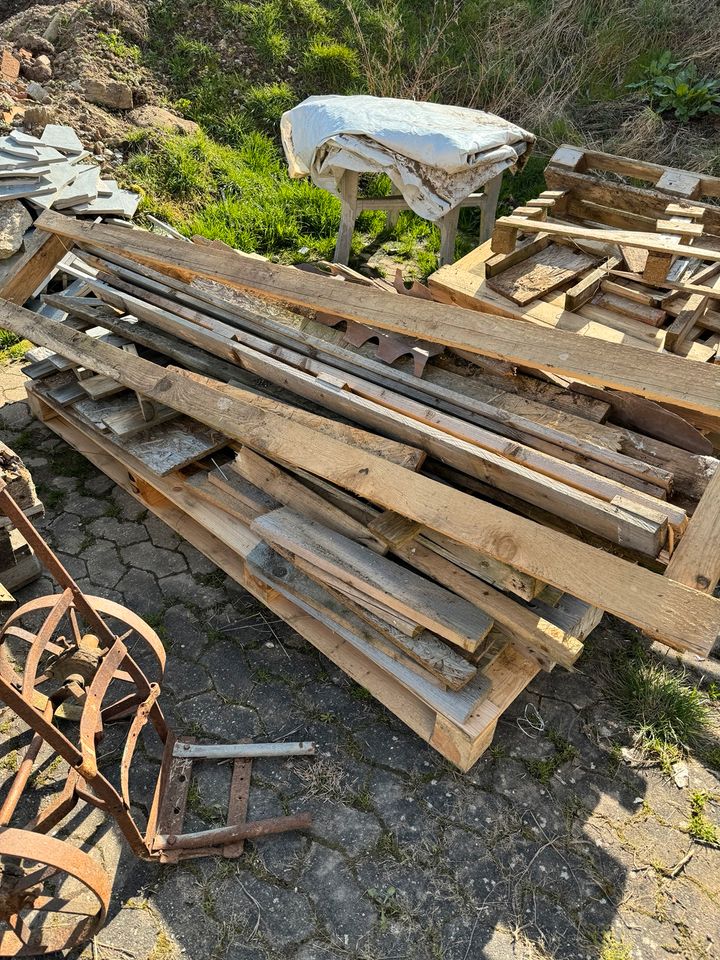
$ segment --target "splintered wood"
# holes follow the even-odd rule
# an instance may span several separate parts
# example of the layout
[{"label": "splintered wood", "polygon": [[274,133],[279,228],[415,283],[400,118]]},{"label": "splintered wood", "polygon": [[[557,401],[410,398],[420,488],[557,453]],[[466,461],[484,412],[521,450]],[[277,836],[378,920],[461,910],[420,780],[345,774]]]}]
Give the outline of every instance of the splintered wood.
[{"label": "splintered wood", "polygon": [[[720,368],[698,363],[689,378],[687,358],[663,355],[657,340],[678,316],[684,331],[686,298],[714,299],[705,290],[649,289],[617,243],[556,244],[549,219],[571,209],[565,188],[550,190],[501,226],[496,250],[485,247],[473,278],[496,317],[389,291],[349,269],[333,280],[243,256],[224,246],[175,240],[45,213],[37,229],[75,246],[58,267],[68,285],[44,296],[42,314],[0,303],[0,325],[41,345],[28,369],[30,402],[37,416],[285,620],[458,767],[468,769],[491,742],[499,716],[541,669],[572,668],[604,610],[611,612],[677,649],[706,655],[720,631],[720,603],[711,593],[720,574],[718,462],[713,455],[713,428],[720,411]],[[687,263],[697,287],[715,284],[696,237],[668,198],[662,213],[678,236],[697,244],[700,255]],[[391,365],[365,346],[366,331],[342,338],[341,323],[404,334]],[[630,348],[575,336],[611,328],[606,313],[643,328]],[[693,328],[715,323],[712,312],[691,306]],[[683,334],[684,355],[696,360],[700,344]],[[414,336],[432,344],[418,367]],[[577,314],[558,306],[566,295],[574,297]],[[672,283],[687,283],[685,272],[673,266]]]}]

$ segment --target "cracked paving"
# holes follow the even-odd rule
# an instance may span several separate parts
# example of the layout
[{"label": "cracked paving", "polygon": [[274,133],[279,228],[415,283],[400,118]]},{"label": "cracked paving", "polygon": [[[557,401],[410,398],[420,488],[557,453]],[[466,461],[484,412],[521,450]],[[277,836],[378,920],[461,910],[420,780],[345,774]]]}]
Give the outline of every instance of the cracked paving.
[{"label": "cracked paving", "polygon": [[[251,819],[310,809],[315,819],[312,831],[249,842],[240,860],[195,860],[166,868],[136,860],[105,816],[85,807],[66,831],[115,875],[109,922],[82,958],[165,960],[184,956],[199,960],[457,960],[527,958],[626,960],[677,958],[708,960],[720,953],[720,853],[688,836],[689,790],[680,789],[656,768],[631,768],[618,757],[627,736],[596,681],[629,628],[607,619],[592,637],[576,673],[541,674],[503,717],[491,747],[469,773],[462,776],[331,663],[29,414],[19,364],[1,370],[0,437],[24,458],[47,509],[38,526],[84,589],[119,601],[147,618],[168,648],[168,664],[161,703],[177,732],[224,742],[247,738],[317,740],[319,757],[254,761],[249,813]],[[222,822],[230,774],[228,765],[199,765],[185,827],[199,829]],[[138,756],[132,780],[138,818],[143,818],[160,757],[149,741]],[[11,776],[12,756],[27,740],[3,710],[0,720],[4,746],[0,781]],[[717,797],[720,787],[714,773],[690,759],[690,787]],[[20,602],[49,591],[44,578],[17,593]],[[35,784],[48,792],[64,776],[60,764]],[[563,763],[542,764],[557,755],[563,743]],[[690,853],[691,857],[675,876],[672,868]],[[699,667],[707,674],[718,663],[707,661]]]}]

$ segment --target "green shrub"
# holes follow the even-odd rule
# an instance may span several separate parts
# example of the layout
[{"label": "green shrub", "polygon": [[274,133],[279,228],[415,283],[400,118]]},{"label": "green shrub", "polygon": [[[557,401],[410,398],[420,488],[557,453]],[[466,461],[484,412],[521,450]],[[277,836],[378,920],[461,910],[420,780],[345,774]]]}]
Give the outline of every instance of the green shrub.
[{"label": "green shrub", "polygon": [[298,100],[287,82],[280,83],[270,83],[251,87],[245,92],[244,97],[245,110],[256,128],[269,135],[278,135],[280,120],[282,113],[294,106]]},{"label": "green shrub", "polygon": [[647,66],[641,79],[637,82],[627,85],[628,89],[642,91],[646,96],[651,107],[659,113],[673,113],[677,120],[684,122],[706,116],[720,114],[720,80],[700,76],[696,64],[692,63],[684,65],[680,62],[673,62],[670,52],[666,52]]},{"label": "green shrub", "polygon": [[301,70],[302,81],[308,92],[315,94],[343,94],[351,92],[359,83],[360,73],[358,58],[354,50],[341,43],[321,39],[313,41],[306,51],[302,61]]}]

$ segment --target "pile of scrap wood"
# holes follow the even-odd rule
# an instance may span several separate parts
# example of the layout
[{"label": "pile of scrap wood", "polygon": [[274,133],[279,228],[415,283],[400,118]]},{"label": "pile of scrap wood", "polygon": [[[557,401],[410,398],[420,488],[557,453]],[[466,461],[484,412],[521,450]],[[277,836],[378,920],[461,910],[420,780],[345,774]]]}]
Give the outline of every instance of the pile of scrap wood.
[{"label": "pile of scrap wood", "polygon": [[[498,717],[541,669],[572,668],[603,611],[611,612],[675,648],[706,656],[720,632],[720,601],[711,596],[720,574],[720,473],[705,436],[672,413],[662,439],[616,421],[614,397],[650,398],[663,403],[712,418],[720,416],[720,366],[697,365],[687,377],[688,361],[546,329],[351,282],[261,261],[218,244],[188,243],[137,230],[88,223],[47,212],[36,225],[64,242],[65,253],[39,315],[7,303],[0,305],[0,324],[50,350],[28,367],[31,404],[40,418],[288,622],[448,758],[466,770],[490,743]],[[368,345],[353,347],[333,325],[342,320],[374,329],[377,339],[401,334],[430,344],[422,377],[415,376],[417,340],[399,339],[393,366],[379,361]],[[561,377],[598,387],[594,396],[568,391]]]},{"label": "pile of scrap wood", "polygon": [[[443,267],[429,279],[435,298],[610,342],[624,344],[646,351],[671,353],[704,363],[717,362],[720,328],[720,179],[567,146],[557,149],[544,173],[549,190],[497,221],[492,239],[454,264]],[[720,439],[718,424],[696,411],[684,411],[683,416]]]}]

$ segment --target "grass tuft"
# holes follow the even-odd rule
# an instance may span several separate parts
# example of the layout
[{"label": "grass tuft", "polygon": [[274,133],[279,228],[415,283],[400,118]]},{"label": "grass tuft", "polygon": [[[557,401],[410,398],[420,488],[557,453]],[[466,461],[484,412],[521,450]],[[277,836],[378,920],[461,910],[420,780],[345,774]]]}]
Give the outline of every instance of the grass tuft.
[{"label": "grass tuft", "polygon": [[691,809],[687,832],[697,842],[720,849],[720,832],[707,816],[705,812],[708,802],[711,798],[707,792],[697,791],[690,796],[690,805]]},{"label": "grass tuft", "polygon": [[697,686],[688,682],[686,672],[657,659],[638,643],[619,656],[614,657],[608,678],[609,696],[618,713],[628,724],[637,745],[651,761],[658,763],[668,774],[672,765],[690,750],[705,743],[711,730],[711,720],[707,697]]}]

